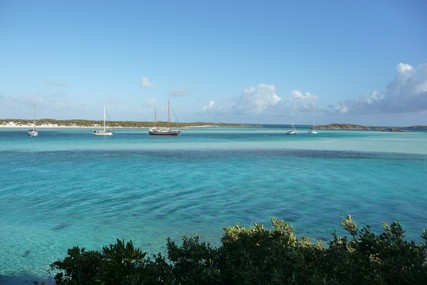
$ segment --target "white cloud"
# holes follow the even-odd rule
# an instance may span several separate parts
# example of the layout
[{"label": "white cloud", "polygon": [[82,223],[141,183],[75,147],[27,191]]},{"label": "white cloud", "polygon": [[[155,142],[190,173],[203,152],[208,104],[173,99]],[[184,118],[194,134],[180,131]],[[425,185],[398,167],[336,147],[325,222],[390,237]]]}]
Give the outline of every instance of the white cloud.
[{"label": "white cloud", "polygon": [[154,86],[147,77],[143,77],[141,80],[141,86],[144,88],[153,88]]},{"label": "white cloud", "polygon": [[427,110],[427,65],[422,66],[417,70],[407,64],[400,63],[397,67],[397,73],[394,81],[389,84],[386,89],[385,94],[381,101],[379,101],[379,107],[382,111],[389,112],[414,112]]},{"label": "white cloud", "polygon": [[382,95],[379,91],[374,91],[367,95],[358,97],[359,98],[340,103],[335,109],[340,111],[345,109],[347,114],[386,113],[413,113],[422,112],[427,110],[427,65],[423,65],[418,68],[415,68],[408,64],[399,63],[396,68],[396,75],[393,81],[387,85],[385,90]]},{"label": "white cloud", "polygon": [[309,112],[313,112],[317,111],[317,102],[318,96],[314,95],[309,92],[304,92],[297,90],[293,90],[289,96],[283,98],[277,95],[276,88],[274,85],[261,83],[261,84],[244,89],[241,96],[227,101],[217,102],[212,100],[208,102],[208,104],[202,108],[203,112],[207,113],[228,114],[235,115],[239,114],[244,115],[257,115],[263,118],[271,116],[295,116]]},{"label": "white cloud", "polygon": [[257,86],[244,89],[242,95],[238,99],[233,107],[240,112],[245,113],[260,113],[264,112],[268,108],[276,106],[282,99],[276,94],[276,89],[274,85],[264,84],[261,83]]},{"label": "white cloud", "polygon": [[317,109],[317,101],[318,97],[308,92],[304,92],[297,90],[293,90],[291,94],[291,96],[289,100],[287,100],[287,104],[289,111],[294,112],[302,112],[313,111]]},{"label": "white cloud", "polygon": [[230,100],[219,103],[213,101],[209,101],[208,105],[203,107],[202,110],[205,112],[226,113],[239,114],[260,114],[275,107],[282,100],[276,93],[276,89],[274,85],[265,84],[261,83],[261,84],[244,89],[241,96]]},{"label": "white cloud", "polygon": [[216,103],[215,101],[211,100],[208,103],[208,105],[203,107],[202,110],[202,111],[207,113],[212,112],[214,112],[215,111]]}]

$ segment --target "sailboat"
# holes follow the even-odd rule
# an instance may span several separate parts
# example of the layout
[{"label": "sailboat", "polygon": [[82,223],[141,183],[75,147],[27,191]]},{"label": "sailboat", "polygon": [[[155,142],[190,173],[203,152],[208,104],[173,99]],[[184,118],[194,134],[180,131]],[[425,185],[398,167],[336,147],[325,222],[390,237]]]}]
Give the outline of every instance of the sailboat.
[{"label": "sailboat", "polygon": [[35,106],[34,104],[34,109],[33,113],[34,113],[33,125],[32,130],[31,128],[28,132],[28,134],[30,137],[34,137],[38,136],[38,132],[35,128],[36,121],[35,116],[36,118],[35,113]]},{"label": "sailboat", "polygon": [[285,134],[290,135],[296,135],[297,133],[297,131],[293,123],[290,131],[289,129],[289,131]]},{"label": "sailboat", "polygon": [[155,111],[155,126],[149,129],[149,134],[152,135],[172,136],[175,136],[180,135],[180,131],[175,129],[171,129],[170,126],[170,103],[168,100],[168,127],[157,127],[157,121],[156,108]]},{"label": "sailboat", "polygon": [[317,125],[313,124],[312,128],[309,129],[308,133],[313,134],[317,134],[318,132],[316,130],[316,126]]},{"label": "sailboat", "polygon": [[93,133],[94,135],[99,136],[111,136],[113,134],[112,131],[108,130],[106,130],[106,109],[104,105],[104,112],[103,125],[103,129],[101,130],[94,130]]}]

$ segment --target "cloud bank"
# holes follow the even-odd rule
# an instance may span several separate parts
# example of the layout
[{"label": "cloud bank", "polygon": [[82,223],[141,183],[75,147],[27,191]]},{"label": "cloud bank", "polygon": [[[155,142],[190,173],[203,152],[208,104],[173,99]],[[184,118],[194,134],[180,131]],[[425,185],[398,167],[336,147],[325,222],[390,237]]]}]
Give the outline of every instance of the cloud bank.
[{"label": "cloud bank", "polygon": [[308,92],[304,92],[297,90],[293,90],[291,94],[291,96],[287,101],[286,108],[285,108],[288,112],[293,113],[309,112],[313,112],[317,110],[317,102],[318,96],[312,94]]},{"label": "cloud bank", "polygon": [[280,115],[284,113],[290,114],[294,114],[302,112],[311,112],[317,110],[317,101],[318,97],[308,92],[304,92],[297,90],[293,90],[289,96],[283,98],[278,95],[277,94],[275,85],[262,83],[255,86],[245,88],[242,92],[241,96],[227,101],[217,102],[211,99],[202,109],[204,113],[227,114],[247,114],[260,115],[264,114],[273,115]]},{"label": "cloud bank", "polygon": [[241,96],[237,98],[232,99],[228,101],[221,102],[217,102],[210,100],[207,105],[203,107],[203,112],[218,113],[250,114],[259,114],[271,109],[277,106],[282,99],[276,93],[276,89],[274,85],[260,83],[259,85],[251,87],[244,89]]},{"label": "cloud bank", "polygon": [[419,116],[427,113],[427,63],[416,68],[408,64],[398,63],[395,78],[381,91],[375,90],[366,95],[334,104],[327,107],[318,107],[319,96],[298,90],[292,90],[288,96],[278,96],[275,85],[262,83],[251,87],[245,88],[240,96],[232,99],[218,102],[214,100],[209,100],[202,110],[206,114],[231,117],[235,115],[245,116],[248,118],[266,120],[271,117],[271,121],[288,119],[304,121],[315,117],[336,120],[343,120],[345,115],[346,120],[359,120],[365,118],[376,123],[386,123],[397,115],[405,117],[413,116],[412,120],[416,121]]},{"label": "cloud bank", "polygon": [[247,88],[243,90],[243,94],[236,100],[232,106],[232,109],[236,110],[240,113],[261,113],[272,107],[276,106],[282,99],[276,94],[276,89],[274,85],[262,84],[257,85],[259,86],[251,87]]},{"label": "cloud bank", "polygon": [[396,68],[396,75],[393,81],[387,85],[385,90],[382,95],[379,91],[374,91],[367,95],[358,97],[359,98],[339,103],[337,106],[333,106],[334,110],[340,113],[347,114],[362,114],[383,113],[387,114],[396,113],[414,113],[427,111],[427,65],[423,65],[416,69],[409,64],[399,63]]}]

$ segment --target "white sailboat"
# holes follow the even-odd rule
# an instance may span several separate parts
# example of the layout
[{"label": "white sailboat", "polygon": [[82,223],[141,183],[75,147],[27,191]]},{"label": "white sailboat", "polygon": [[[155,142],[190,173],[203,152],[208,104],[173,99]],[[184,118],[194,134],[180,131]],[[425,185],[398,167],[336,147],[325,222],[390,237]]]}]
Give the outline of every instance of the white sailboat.
[{"label": "white sailboat", "polygon": [[297,131],[293,123],[290,131],[289,129],[289,131],[285,134],[290,135],[296,135],[297,133]]},{"label": "white sailboat", "polygon": [[316,126],[317,125],[313,124],[312,128],[309,129],[308,133],[313,134],[317,134],[318,132],[316,130]]},{"label": "white sailboat", "polygon": [[172,136],[175,136],[180,135],[180,131],[175,129],[171,129],[170,126],[170,103],[168,100],[168,127],[158,127],[157,125],[157,121],[156,108],[155,111],[155,126],[149,129],[149,134],[152,135]]},{"label": "white sailboat", "polygon": [[34,104],[33,117],[34,115],[33,121],[33,125],[32,130],[31,128],[28,132],[28,136],[33,137],[34,137],[38,136],[38,132],[35,128],[36,121],[35,110],[35,106]]},{"label": "white sailboat", "polygon": [[106,109],[104,105],[104,112],[103,125],[103,129],[101,130],[94,130],[93,133],[94,135],[99,136],[111,136],[113,134],[111,130],[107,130],[106,127]]}]

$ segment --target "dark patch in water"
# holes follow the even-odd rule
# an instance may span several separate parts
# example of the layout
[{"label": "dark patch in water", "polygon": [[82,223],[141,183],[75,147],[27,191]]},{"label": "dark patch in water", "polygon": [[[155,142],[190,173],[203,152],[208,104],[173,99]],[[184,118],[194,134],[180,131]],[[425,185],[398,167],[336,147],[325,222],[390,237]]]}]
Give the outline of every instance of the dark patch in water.
[{"label": "dark patch in water", "polygon": [[21,255],[21,257],[25,257],[29,256],[30,252],[30,250],[26,250],[24,253],[24,254]]},{"label": "dark patch in water", "polygon": [[[402,160],[423,160],[427,159],[427,155],[399,153],[350,151],[320,150],[292,149],[283,149],[271,148],[257,149],[221,149],[185,150],[181,149],[177,150],[83,150],[63,151],[65,150],[56,151],[44,151],[33,153],[37,156],[39,155],[44,157],[54,156],[56,160],[63,159],[68,162],[76,160],[80,161],[83,154],[86,160],[92,157],[97,157],[102,156],[109,159],[114,159],[118,157],[128,156],[131,157],[154,158],[161,161],[170,161],[171,158],[179,160],[193,160],[197,161],[202,160],[211,160],[213,156],[218,159],[228,159],[231,157],[236,157],[241,158],[257,156],[283,158],[291,157],[302,158],[324,158],[347,159],[379,159]],[[11,151],[1,152],[7,154],[15,154],[21,152]]]},{"label": "dark patch in water", "polygon": [[58,225],[53,228],[53,230],[60,231],[58,230],[62,230],[72,225],[69,223],[62,223]]}]

